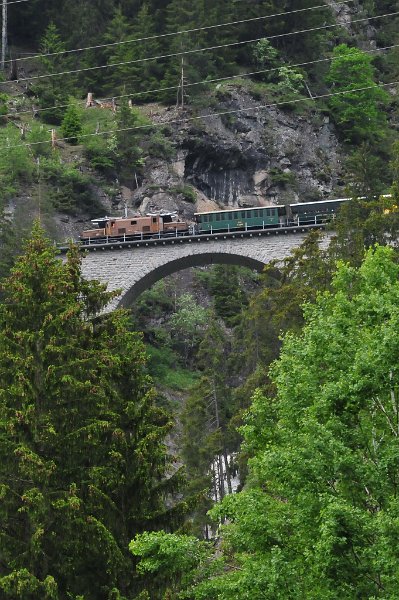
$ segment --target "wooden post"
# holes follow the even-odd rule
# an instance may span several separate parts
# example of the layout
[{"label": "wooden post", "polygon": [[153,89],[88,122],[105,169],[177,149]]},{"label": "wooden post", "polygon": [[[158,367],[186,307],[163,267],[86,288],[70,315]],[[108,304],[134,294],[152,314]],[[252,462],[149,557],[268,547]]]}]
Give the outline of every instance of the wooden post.
[{"label": "wooden post", "polygon": [[16,59],[12,59],[10,73],[10,80],[14,81],[18,80],[18,64]]},{"label": "wooden post", "polygon": [[308,85],[306,81],[304,79],[304,83],[307,90],[310,98],[313,100],[314,100],[314,98]]},{"label": "wooden post", "polygon": [[26,139],[26,133],[28,130],[28,125],[23,123],[22,123],[20,127],[21,135],[21,139],[24,140]]},{"label": "wooden post", "polygon": [[93,95],[94,94],[89,92],[87,95],[86,105],[86,109],[87,108],[94,106]]},{"label": "wooden post", "polygon": [[52,149],[55,149],[56,147],[57,138],[56,135],[56,131],[55,129],[51,129],[51,141]]},{"label": "wooden post", "polygon": [[2,5],[2,37],[1,60],[1,67],[4,71],[5,65],[5,60],[7,48],[7,0],[3,0]]},{"label": "wooden post", "polygon": [[184,58],[182,55],[181,60],[181,107],[183,111],[184,109]]}]

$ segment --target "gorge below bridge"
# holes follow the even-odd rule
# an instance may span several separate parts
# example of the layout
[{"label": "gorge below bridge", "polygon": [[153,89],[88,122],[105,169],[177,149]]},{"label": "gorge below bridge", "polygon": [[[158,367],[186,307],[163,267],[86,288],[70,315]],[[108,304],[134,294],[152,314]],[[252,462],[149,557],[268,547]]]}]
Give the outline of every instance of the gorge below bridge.
[{"label": "gorge below bridge", "polygon": [[[82,274],[87,279],[96,279],[107,284],[109,290],[121,290],[121,294],[110,303],[108,310],[132,305],[139,295],[159,280],[180,270],[188,268],[216,264],[226,264],[242,266],[261,272],[266,264],[273,260],[280,261],[287,257],[293,249],[299,246],[311,229],[323,229],[322,225],[306,225],[308,226],[287,227],[247,231],[218,233],[165,238],[94,244],[82,247],[86,252],[82,260]],[[331,237],[331,232],[324,235],[321,241],[322,246],[327,246]]]}]

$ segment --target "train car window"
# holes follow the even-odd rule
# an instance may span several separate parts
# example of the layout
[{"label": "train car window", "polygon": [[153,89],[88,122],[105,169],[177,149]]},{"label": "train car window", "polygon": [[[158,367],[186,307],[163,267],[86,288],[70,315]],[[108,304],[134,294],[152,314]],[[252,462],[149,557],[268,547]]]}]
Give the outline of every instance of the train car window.
[{"label": "train car window", "polygon": [[111,221],[111,226],[113,227],[115,225],[115,221]]},{"label": "train car window", "polygon": [[150,230],[150,226],[143,226],[142,231],[145,232],[149,232]]},{"label": "train car window", "polygon": [[132,225],[136,225],[137,223],[137,221],[136,220],[132,220],[130,224]]},{"label": "train car window", "polygon": [[152,217],[152,222],[154,225],[157,221],[157,218],[156,217]]},{"label": "train car window", "polygon": [[126,228],[118,228],[118,234],[125,234],[126,232]]},{"label": "train car window", "polygon": [[209,215],[204,215],[202,219],[204,223],[205,222],[209,222]]},{"label": "train car window", "polygon": [[221,215],[222,214],[218,213],[216,215],[216,221],[220,221],[221,219]]},{"label": "train car window", "polygon": [[238,214],[239,213],[235,212],[233,214],[233,219],[236,220],[238,219]]}]

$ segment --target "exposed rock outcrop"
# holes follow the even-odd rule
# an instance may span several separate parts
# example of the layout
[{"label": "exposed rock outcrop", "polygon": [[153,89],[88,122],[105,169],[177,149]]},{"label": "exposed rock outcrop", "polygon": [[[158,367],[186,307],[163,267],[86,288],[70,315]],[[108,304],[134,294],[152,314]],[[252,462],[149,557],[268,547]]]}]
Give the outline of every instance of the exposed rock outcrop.
[{"label": "exposed rock outcrop", "polygon": [[274,106],[259,108],[262,103],[246,91],[232,87],[223,96],[219,106],[211,111],[201,111],[202,118],[190,121],[190,115],[186,113],[179,118],[187,117],[187,123],[174,124],[176,111],[163,112],[162,121],[167,123],[170,119],[173,132],[172,138],[176,149],[176,155],[172,160],[148,158],[142,184],[132,195],[133,207],[143,212],[156,209],[174,209],[190,218],[196,209],[209,210],[219,206],[253,206],[315,200],[338,195],[342,186],[341,162],[338,144],[333,128],[328,119],[307,105],[305,109],[301,109],[301,104],[282,107]]}]

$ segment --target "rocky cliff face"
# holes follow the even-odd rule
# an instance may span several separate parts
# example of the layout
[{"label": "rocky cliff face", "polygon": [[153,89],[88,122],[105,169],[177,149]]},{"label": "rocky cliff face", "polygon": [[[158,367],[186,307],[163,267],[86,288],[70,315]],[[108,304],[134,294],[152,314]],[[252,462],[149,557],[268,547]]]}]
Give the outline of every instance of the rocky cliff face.
[{"label": "rocky cliff face", "polygon": [[[106,214],[122,215],[126,206],[130,214],[162,210],[176,210],[184,219],[193,219],[194,212],[227,207],[246,207],[309,201],[340,196],[344,193],[340,151],[333,126],[311,101],[277,107],[234,84],[217,92],[217,102],[213,101],[212,108],[181,110],[154,105],[145,108],[154,124],[162,130],[167,129],[167,152],[160,152],[156,158],[149,145],[145,151],[145,166],[133,189],[121,187],[116,195],[108,195],[106,190],[111,186],[90,168],[76,146],[73,150],[73,160],[83,172],[88,172],[95,177],[91,190]],[[73,216],[55,212],[51,207],[46,222],[50,235],[56,239],[77,238],[80,232],[90,224],[89,215]],[[28,189],[10,202],[8,210],[21,223],[29,226],[42,203],[42,213],[45,213],[44,196],[40,202],[40,190]],[[65,156],[67,148],[63,152],[63,160],[69,161]]]},{"label": "rocky cliff face", "polygon": [[[218,106],[210,110],[204,110],[192,120],[192,115],[174,110],[155,109],[152,115],[155,122],[170,124],[176,155],[173,159],[154,159],[148,156],[142,184],[131,193],[128,205],[143,212],[160,209],[176,209],[187,217],[192,217],[195,210],[211,210],[218,207],[244,207],[318,200],[339,195],[343,188],[340,152],[333,128],[328,119],[308,106],[303,114],[299,113],[294,105],[282,108],[276,106],[258,108],[261,102],[245,91],[232,87],[224,95]],[[188,118],[186,123],[172,123],[183,118]]]}]

